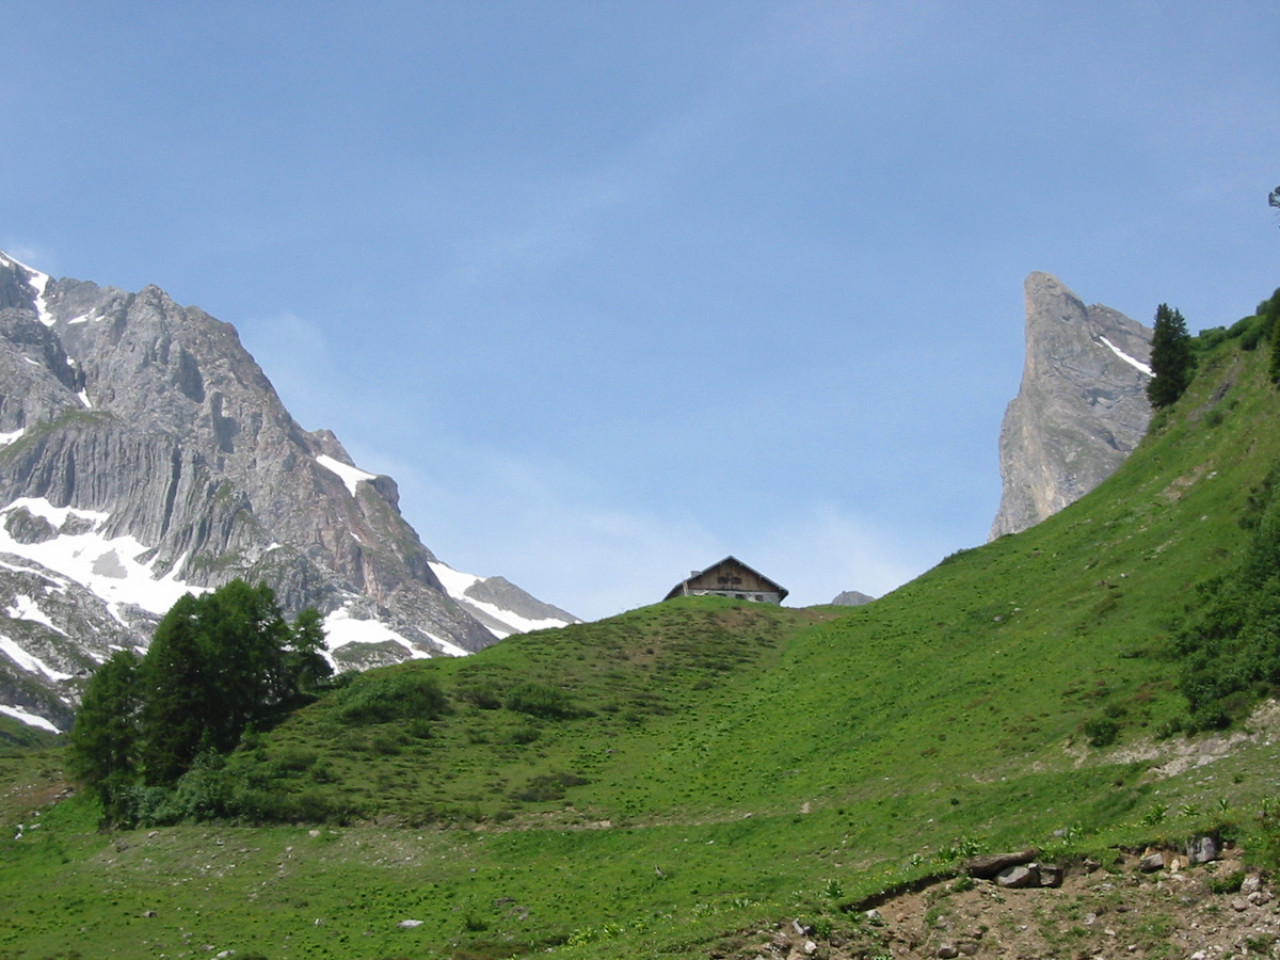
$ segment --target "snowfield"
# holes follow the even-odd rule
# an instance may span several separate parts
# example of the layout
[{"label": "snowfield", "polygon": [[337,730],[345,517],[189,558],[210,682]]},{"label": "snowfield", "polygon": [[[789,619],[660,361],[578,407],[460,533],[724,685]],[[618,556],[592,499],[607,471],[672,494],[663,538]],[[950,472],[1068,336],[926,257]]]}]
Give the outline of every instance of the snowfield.
[{"label": "snowfield", "polygon": [[[112,613],[124,624],[118,608],[131,603],[157,615],[164,615],[183,594],[204,592],[205,588],[191,586],[178,579],[175,572],[157,578],[151,564],[136,560],[150,549],[131,536],[109,538],[101,532],[110,518],[105,513],[54,506],[42,498],[21,498],[0,509],[0,551],[28,560],[72,580],[104,599]],[[41,517],[57,530],[67,529],[68,521],[81,521],[71,529],[88,528],[87,532],[62,532],[40,543],[22,543],[12,538],[6,521],[11,514],[24,508],[33,516]],[[174,572],[182,567],[179,562],[174,564]]]}]

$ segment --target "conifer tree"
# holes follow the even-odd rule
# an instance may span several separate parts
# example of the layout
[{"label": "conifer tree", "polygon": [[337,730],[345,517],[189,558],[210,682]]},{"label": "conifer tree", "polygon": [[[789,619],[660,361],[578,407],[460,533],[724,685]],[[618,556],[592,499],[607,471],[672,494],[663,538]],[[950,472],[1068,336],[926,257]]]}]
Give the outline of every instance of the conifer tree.
[{"label": "conifer tree", "polygon": [[1151,353],[1151,367],[1154,375],[1147,387],[1147,395],[1152,405],[1158,409],[1171,405],[1184,393],[1189,384],[1195,368],[1195,361],[1191,339],[1184,319],[1178,310],[1172,309],[1166,304],[1160,304],[1156,311]]},{"label": "conifer tree", "polygon": [[114,818],[117,799],[122,789],[134,780],[137,762],[138,716],[141,704],[141,692],[138,680],[138,659],[130,650],[115,652],[95,673],[86,687],[69,740],[68,760],[71,773],[79,781],[93,786],[109,819]]},{"label": "conifer tree", "polygon": [[176,783],[202,753],[226,753],[236,746],[245,728],[297,694],[311,689],[332,671],[321,653],[324,637],[320,616],[314,609],[301,612],[292,628],[287,624],[269,586],[252,587],[238,579],[206,595],[184,595],[161,620],[145,657],[139,662],[130,654],[117,654],[94,675],[86,690],[71,737],[73,770],[81,782],[98,789],[109,819],[114,817],[112,799],[123,787],[141,780],[153,787]]}]

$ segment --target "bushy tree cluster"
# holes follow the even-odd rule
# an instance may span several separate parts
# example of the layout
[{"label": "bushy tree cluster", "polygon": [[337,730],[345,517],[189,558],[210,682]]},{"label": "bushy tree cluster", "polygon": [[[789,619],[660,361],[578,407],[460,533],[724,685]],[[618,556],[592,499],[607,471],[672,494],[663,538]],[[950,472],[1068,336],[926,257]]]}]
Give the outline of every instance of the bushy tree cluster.
[{"label": "bushy tree cluster", "polygon": [[1250,499],[1250,508],[1243,522],[1253,531],[1247,553],[1237,569],[1211,579],[1198,589],[1198,605],[1184,620],[1174,637],[1174,649],[1182,659],[1182,690],[1188,699],[1193,729],[1219,728],[1243,716],[1259,697],[1280,692],[1280,467],[1272,471]]},{"label": "bushy tree cluster", "polygon": [[1147,395],[1152,405],[1158,409],[1173,404],[1187,389],[1195,368],[1195,358],[1191,337],[1181,313],[1165,304],[1160,304],[1156,311],[1151,353],[1151,368],[1154,375],[1147,387]]},{"label": "bushy tree cluster", "polygon": [[1277,289],[1270,299],[1259,304],[1257,315],[1263,318],[1261,327],[1263,335],[1270,339],[1271,350],[1268,373],[1270,379],[1273,384],[1280,385],[1280,289]]},{"label": "bushy tree cluster", "polygon": [[238,578],[208,595],[184,595],[164,617],[144,658],[139,659],[126,650],[116,653],[90,678],[70,738],[70,759],[75,777],[98,791],[108,817],[115,820],[121,796],[132,786],[164,787],[176,783],[201,756],[233,750],[248,725],[261,720],[292,697],[310,690],[332,671],[320,651],[325,640],[318,611],[307,609],[288,625],[268,585],[251,586]]}]

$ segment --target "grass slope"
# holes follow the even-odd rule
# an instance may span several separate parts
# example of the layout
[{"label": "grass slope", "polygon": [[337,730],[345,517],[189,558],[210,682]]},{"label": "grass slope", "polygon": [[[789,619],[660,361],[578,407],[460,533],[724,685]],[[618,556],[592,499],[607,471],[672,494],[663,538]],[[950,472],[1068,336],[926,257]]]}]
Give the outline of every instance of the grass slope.
[{"label": "grass slope", "polygon": [[[205,946],[273,957],[499,957],[551,950],[561,956],[695,956],[767,922],[803,915],[821,929],[859,926],[848,905],[888,887],[951,868],[962,853],[1034,842],[1060,853],[1161,839],[1220,824],[1249,833],[1261,798],[1277,791],[1276,748],[1245,733],[1212,765],[1194,762],[1217,741],[1156,738],[1183,709],[1167,635],[1192,586],[1239,557],[1247,496],[1280,457],[1277,395],[1265,379],[1266,350],[1245,351],[1230,339],[1207,354],[1192,388],[1108,483],[1031,531],[953,556],[911,584],[866,607],[787,610],[706,598],[676,600],[597,623],[514,638],[467,659],[422,661],[371,673],[247,741],[205,787],[250,793],[262,804],[326,823],[263,827],[194,825],[99,835],[87,798],[44,807],[36,831],[29,810],[0,809],[0,823],[27,822],[22,840],[0,839],[0,958],[199,955]],[[355,707],[428,677],[447,698],[439,717],[380,718]],[[35,781],[57,755],[26,754],[22,768]]]}]

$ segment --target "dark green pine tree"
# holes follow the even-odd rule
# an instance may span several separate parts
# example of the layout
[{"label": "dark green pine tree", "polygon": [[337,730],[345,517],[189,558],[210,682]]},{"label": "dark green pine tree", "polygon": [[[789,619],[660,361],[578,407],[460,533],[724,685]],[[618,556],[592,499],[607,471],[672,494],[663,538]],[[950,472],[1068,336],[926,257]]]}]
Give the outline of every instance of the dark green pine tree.
[{"label": "dark green pine tree", "polygon": [[201,750],[211,747],[205,732],[219,706],[210,696],[213,649],[200,635],[200,600],[188,593],[178,600],[161,621],[140,668],[143,703],[141,719],[141,762],[147,783],[159,786],[175,782]]},{"label": "dark green pine tree", "polygon": [[96,791],[108,818],[114,819],[122,789],[136,780],[141,698],[137,658],[131,651],[118,651],[97,670],[86,687],[69,739],[68,762],[73,777]]},{"label": "dark green pine tree", "polygon": [[207,595],[182,597],[162,620],[140,669],[142,680],[142,765],[148,785],[174,783],[200,754],[210,751],[224,754],[235,747],[248,724],[258,721],[305,685],[313,685],[329,673],[328,664],[318,652],[323,647],[323,631],[318,612],[306,611],[299,615],[297,629],[288,626],[269,586],[252,587],[238,578]]},{"label": "dark green pine tree", "polygon": [[205,752],[226,753],[234,749],[246,727],[314,687],[332,672],[323,655],[324,635],[320,614],[313,609],[302,611],[291,628],[284,619],[271,589],[265,584],[253,587],[238,579],[206,595],[184,595],[161,620],[145,657],[139,662],[130,653],[115,654],[89,681],[71,736],[71,769],[79,781],[97,789],[109,820],[118,818],[117,800],[126,798],[121,788],[142,781],[151,787],[175,784]]},{"label": "dark green pine tree", "polygon": [[1147,395],[1152,405],[1158,409],[1171,405],[1186,391],[1194,372],[1195,362],[1191,338],[1184,319],[1178,310],[1172,309],[1166,304],[1161,304],[1156,311],[1151,353],[1151,367],[1154,375],[1147,387]]},{"label": "dark green pine tree", "polygon": [[320,651],[324,649],[325,638],[321,616],[315,608],[309,608],[300,612],[294,620],[292,641],[286,657],[286,670],[291,694],[308,694],[332,674],[332,668]]}]

